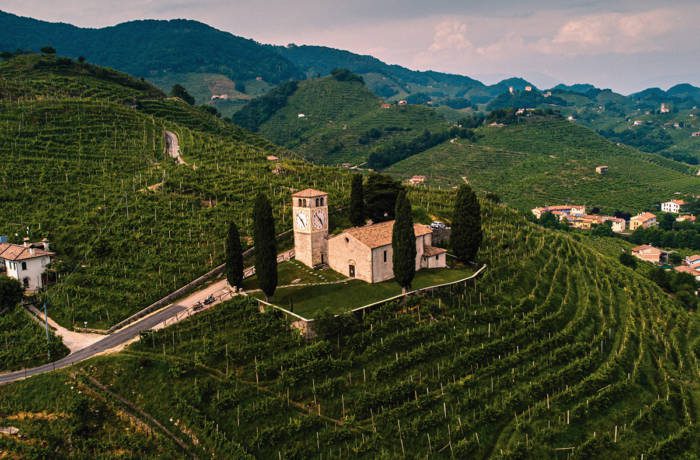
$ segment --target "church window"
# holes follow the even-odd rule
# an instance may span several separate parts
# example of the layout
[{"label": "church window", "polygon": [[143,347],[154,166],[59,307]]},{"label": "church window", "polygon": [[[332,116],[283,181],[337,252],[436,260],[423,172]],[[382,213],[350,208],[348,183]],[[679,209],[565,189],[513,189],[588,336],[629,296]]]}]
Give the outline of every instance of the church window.
[{"label": "church window", "polygon": [[22,270],[27,270],[27,264],[26,262],[22,262],[21,267],[22,265]]},{"label": "church window", "polygon": [[387,261],[387,250],[384,250],[383,253],[383,260],[385,264]]}]

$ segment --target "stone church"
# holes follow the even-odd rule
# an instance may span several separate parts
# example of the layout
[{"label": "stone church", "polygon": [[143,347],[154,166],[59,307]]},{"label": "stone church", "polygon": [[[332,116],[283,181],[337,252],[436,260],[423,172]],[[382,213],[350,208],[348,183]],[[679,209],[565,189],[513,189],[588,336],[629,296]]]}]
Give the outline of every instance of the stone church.
[{"label": "stone church", "polygon": [[[348,277],[360,279],[373,284],[394,278],[393,269],[392,233],[394,221],[390,221],[347,229],[340,234],[328,236],[328,194],[311,188],[292,194],[292,204],[294,228],[295,258],[311,268],[326,264],[334,270]],[[414,228],[416,240],[416,270],[446,267],[446,250],[432,246],[432,231],[429,226],[415,223]]]}]

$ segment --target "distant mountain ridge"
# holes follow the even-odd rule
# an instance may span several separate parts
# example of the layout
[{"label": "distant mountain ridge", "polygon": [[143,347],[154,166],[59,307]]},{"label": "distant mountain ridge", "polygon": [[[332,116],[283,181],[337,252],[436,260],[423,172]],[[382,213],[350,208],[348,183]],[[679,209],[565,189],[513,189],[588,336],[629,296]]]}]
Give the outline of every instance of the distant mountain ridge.
[{"label": "distant mountain ridge", "polygon": [[55,48],[59,54],[75,58],[81,56],[96,64],[111,67],[141,77],[150,77],[169,72],[219,72],[235,80],[246,80],[260,78],[272,83],[304,77],[297,67],[279,54],[251,40],[218,30],[197,21],[179,19],[166,21],[158,20],[138,20],[98,29],[79,28],[68,24],[52,23],[21,17],[0,11],[0,50],[7,51],[22,49],[37,51],[42,47],[49,45]]}]

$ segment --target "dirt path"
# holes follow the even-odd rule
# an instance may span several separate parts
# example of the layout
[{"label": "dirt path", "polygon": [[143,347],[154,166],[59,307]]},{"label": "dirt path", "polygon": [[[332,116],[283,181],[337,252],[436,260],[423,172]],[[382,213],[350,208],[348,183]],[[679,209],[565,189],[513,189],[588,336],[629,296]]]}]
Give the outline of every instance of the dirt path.
[{"label": "dirt path", "polygon": [[92,345],[105,337],[104,335],[91,333],[83,333],[71,331],[61,326],[49,317],[45,318],[45,314],[35,307],[30,305],[26,308],[32,316],[42,327],[45,326],[45,321],[47,321],[49,326],[57,336],[61,337],[64,344],[70,351],[72,353]]},{"label": "dirt path", "polygon": [[166,150],[170,157],[172,157],[179,164],[184,165],[188,165],[182,157],[179,145],[179,140],[176,134],[169,131],[165,131]]}]

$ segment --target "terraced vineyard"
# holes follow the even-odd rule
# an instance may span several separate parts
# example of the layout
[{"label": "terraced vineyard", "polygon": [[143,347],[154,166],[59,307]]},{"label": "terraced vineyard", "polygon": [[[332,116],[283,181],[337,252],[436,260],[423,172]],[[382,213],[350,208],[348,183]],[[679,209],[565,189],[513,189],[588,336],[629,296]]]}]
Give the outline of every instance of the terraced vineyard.
[{"label": "terraced vineyard", "polygon": [[[373,95],[360,82],[340,82],[330,77],[320,79],[302,81],[293,95],[288,98],[286,106],[276,112],[258,129],[262,135],[276,143],[291,148],[308,159],[321,164],[339,164],[345,162],[355,164],[364,163],[373,147],[398,139],[405,140],[417,137],[426,129],[438,132],[449,128],[450,124],[433,110],[418,106],[399,106],[393,105],[389,108],[381,108],[382,100]],[[376,138],[367,134],[374,129]],[[360,142],[362,136],[368,136],[366,141]]]},{"label": "terraced vineyard", "polygon": [[[236,300],[171,328],[144,336],[140,342],[118,357],[99,359],[81,371],[135,401],[168,426],[196,436],[205,455],[222,456],[245,452],[259,458],[357,458],[395,457],[518,458],[633,458],[691,458],[698,449],[698,321],[649,281],[570,236],[532,226],[505,207],[486,208],[486,244],[479,257],[490,267],[476,285],[391,305],[359,317],[324,324],[324,336],[307,344],[273,313],[262,314],[246,299]],[[447,196],[433,193],[430,202],[447,202]]]},{"label": "terraced vineyard", "polygon": [[[651,154],[646,154],[625,146],[618,146],[586,129],[562,120],[547,119],[500,128],[486,127],[477,130],[482,137],[475,143],[459,140],[448,142],[391,166],[387,172],[402,178],[418,174],[427,175],[429,185],[454,186],[466,180],[476,188],[497,193],[509,204],[524,209],[560,202],[578,202],[611,210],[620,209],[634,211],[649,209],[676,193],[695,193],[700,185],[700,179],[689,166]],[[595,174],[595,167],[602,164],[609,165],[609,173],[603,176]]]},{"label": "terraced vineyard", "polygon": [[[275,165],[265,159],[269,153],[284,154],[267,142],[178,101],[153,97],[159,91],[133,89],[140,83],[123,75],[107,78],[76,65],[45,67],[54,58],[22,57],[0,65],[6,95],[0,102],[0,155],[4,166],[0,172],[0,202],[4,203],[0,234],[13,235],[29,228],[32,239],[48,236],[59,256],[55,264],[59,282],[47,292],[52,317],[66,326],[88,323],[88,327],[106,328],[211,269],[223,260],[223,237],[228,222],[236,219],[244,234],[250,230],[252,199],[258,191],[265,191],[275,203],[281,231],[284,227],[291,187],[313,185],[322,178],[326,189],[341,203],[348,184],[344,175],[290,159]],[[164,152],[163,130],[177,132],[187,166],[176,166]],[[70,90],[51,92],[64,81]]]},{"label": "terraced vineyard", "polygon": [[44,327],[29,318],[28,314],[18,307],[16,309],[0,312],[0,372],[27,368],[55,360],[67,355],[69,351],[54,334],[50,333],[48,342]]}]

